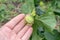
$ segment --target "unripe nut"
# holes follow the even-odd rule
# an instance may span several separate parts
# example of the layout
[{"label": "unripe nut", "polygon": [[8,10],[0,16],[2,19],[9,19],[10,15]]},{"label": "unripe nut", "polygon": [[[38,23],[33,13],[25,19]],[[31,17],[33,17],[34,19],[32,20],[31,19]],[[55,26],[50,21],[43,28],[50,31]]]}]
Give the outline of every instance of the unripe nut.
[{"label": "unripe nut", "polygon": [[34,23],[34,18],[30,15],[26,15],[25,19],[27,23],[32,24]]}]

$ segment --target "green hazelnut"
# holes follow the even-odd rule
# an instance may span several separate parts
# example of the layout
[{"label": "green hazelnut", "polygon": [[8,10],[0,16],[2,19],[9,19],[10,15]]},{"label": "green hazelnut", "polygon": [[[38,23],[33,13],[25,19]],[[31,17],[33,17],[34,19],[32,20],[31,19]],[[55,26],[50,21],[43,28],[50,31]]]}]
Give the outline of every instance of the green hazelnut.
[{"label": "green hazelnut", "polygon": [[30,15],[26,15],[25,19],[27,23],[32,24],[34,23],[34,18]]}]

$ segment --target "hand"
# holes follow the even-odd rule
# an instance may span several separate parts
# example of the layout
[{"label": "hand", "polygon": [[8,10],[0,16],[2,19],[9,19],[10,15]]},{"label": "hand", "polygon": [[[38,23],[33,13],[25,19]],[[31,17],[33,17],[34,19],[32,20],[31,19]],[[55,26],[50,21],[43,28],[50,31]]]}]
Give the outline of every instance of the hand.
[{"label": "hand", "polygon": [[26,23],[24,19],[25,15],[23,14],[21,14],[19,15],[18,16],[14,18],[10,21],[4,25],[3,25],[1,29],[0,27],[0,40],[28,40],[29,39],[31,35],[33,30],[31,26],[33,25],[27,24]]}]

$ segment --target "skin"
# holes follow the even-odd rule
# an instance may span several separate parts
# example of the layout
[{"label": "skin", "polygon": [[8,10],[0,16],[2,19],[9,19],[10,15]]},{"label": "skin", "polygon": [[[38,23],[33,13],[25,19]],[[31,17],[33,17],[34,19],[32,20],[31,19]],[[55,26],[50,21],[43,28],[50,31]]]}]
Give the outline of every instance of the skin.
[{"label": "skin", "polygon": [[24,19],[25,18],[25,14],[21,14],[19,15],[11,20],[11,21],[8,22],[0,28],[0,40],[29,40],[30,37],[32,33],[33,29],[32,30],[32,25],[28,24],[27,25]]}]

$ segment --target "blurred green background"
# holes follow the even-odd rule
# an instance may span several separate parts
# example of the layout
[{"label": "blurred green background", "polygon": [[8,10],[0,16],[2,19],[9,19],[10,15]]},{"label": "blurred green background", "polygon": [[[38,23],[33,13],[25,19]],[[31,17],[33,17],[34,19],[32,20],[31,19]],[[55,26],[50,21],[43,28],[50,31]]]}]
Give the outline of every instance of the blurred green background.
[{"label": "blurred green background", "polygon": [[23,0],[17,0],[19,1],[15,0],[0,0],[0,26],[1,26],[6,23],[6,22],[10,20],[14,17],[21,13],[20,11],[21,1]]}]

